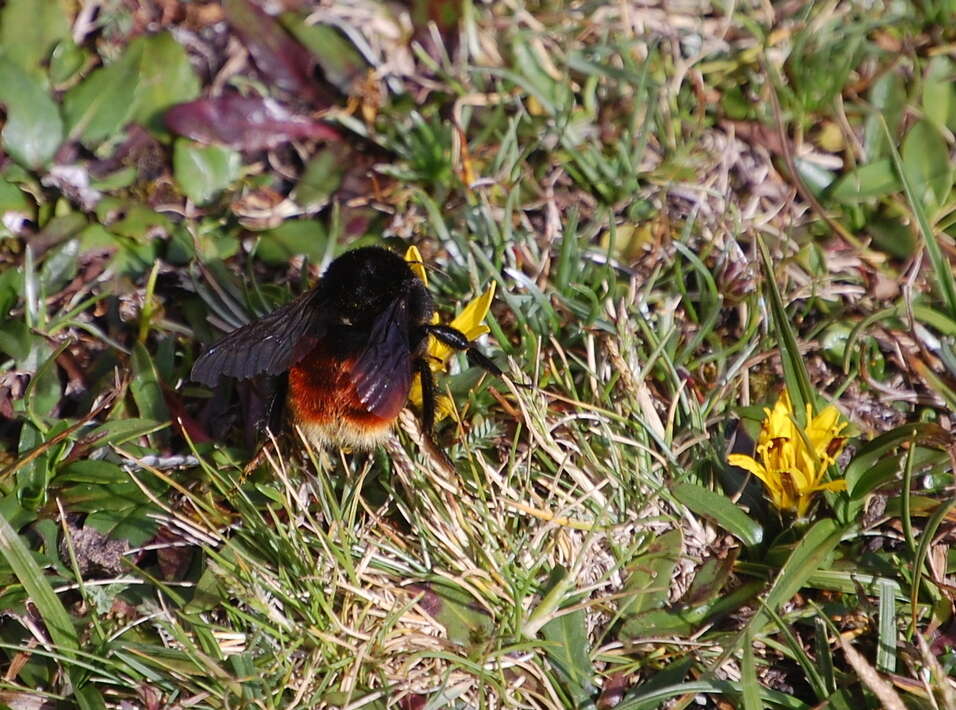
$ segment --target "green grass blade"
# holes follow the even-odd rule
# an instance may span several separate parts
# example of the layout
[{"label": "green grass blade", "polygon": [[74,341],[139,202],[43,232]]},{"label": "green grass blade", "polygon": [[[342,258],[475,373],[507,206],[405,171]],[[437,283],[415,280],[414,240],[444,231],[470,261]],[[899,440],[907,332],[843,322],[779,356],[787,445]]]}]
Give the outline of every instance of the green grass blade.
[{"label": "green grass blade", "polygon": [[[40,615],[54,644],[67,655],[79,649],[78,638],[72,619],[58,598],[38,565],[18,534],[4,517],[0,516],[0,551],[27,593]],[[77,692],[77,699],[84,710],[105,707],[102,697],[93,689],[83,689],[84,692]],[[82,687],[77,672],[70,672],[74,687],[79,691]]]},{"label": "green grass blade", "polygon": [[815,404],[816,399],[804,361],[799,349],[794,331],[791,326],[787,312],[777,285],[771,258],[768,250],[762,239],[758,238],[757,243],[765,278],[766,289],[772,322],[777,335],[785,381],[794,406],[795,416],[799,424],[804,425],[805,404]]},{"label": "green grass blade", "polygon": [[762,704],[760,696],[760,688],[756,674],[752,636],[749,631],[745,635],[743,648],[741,668],[741,683],[743,690],[742,697],[744,710],[762,710]]},{"label": "green grass blade", "polygon": [[889,673],[896,673],[896,646],[897,624],[895,599],[899,586],[895,580],[881,579],[878,583],[879,616],[878,621],[878,639],[876,661],[876,666],[879,671]]},{"label": "green grass blade", "polygon": [[956,318],[956,280],[953,273],[953,267],[943,252],[927,216],[921,200],[914,193],[913,188],[906,174],[901,156],[883,117],[879,116],[880,122],[889,147],[892,160],[902,183],[907,200],[919,226],[929,258],[936,276],[937,285],[950,317]]},{"label": "green grass blade", "polygon": [[931,544],[941,523],[956,504],[956,497],[939,505],[932,515],[927,521],[923,530],[913,563],[913,580],[910,594],[911,608],[911,633],[915,630],[918,613],[919,594],[923,573],[923,567]]},{"label": "green grass blade", "polygon": [[824,678],[817,666],[819,659],[815,661],[808,655],[801,641],[796,637],[791,628],[775,610],[764,605],[763,610],[777,626],[791,654],[796,660],[806,675],[807,680],[819,700],[823,700],[830,694]]},{"label": "green grass blade", "polygon": [[[663,706],[664,701],[674,697],[686,695],[710,694],[734,697],[740,695],[743,690],[740,683],[712,680],[698,680],[658,688],[644,695],[638,695],[627,698],[614,708],[617,710],[653,710]],[[760,688],[761,707],[771,706],[788,710],[810,710],[810,706],[783,692]]]}]

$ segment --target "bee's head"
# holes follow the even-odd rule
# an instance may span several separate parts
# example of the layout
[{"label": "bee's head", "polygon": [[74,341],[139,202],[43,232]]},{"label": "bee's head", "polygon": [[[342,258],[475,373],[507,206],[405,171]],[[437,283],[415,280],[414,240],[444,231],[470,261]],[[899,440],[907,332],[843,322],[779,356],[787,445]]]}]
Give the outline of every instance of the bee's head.
[{"label": "bee's head", "polygon": [[423,324],[428,322],[434,310],[433,302],[425,286],[401,257],[386,249],[379,247],[364,247],[346,252],[331,263],[322,278],[321,286],[335,305],[341,318],[355,324],[371,321],[398,299],[404,298],[407,304],[410,324]]}]

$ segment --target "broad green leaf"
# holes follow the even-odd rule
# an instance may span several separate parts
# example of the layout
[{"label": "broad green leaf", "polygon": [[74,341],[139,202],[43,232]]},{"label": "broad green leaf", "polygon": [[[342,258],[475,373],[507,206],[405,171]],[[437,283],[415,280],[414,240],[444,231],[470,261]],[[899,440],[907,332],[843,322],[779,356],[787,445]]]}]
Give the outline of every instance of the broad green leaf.
[{"label": "broad green leaf", "polygon": [[36,334],[21,320],[11,320],[0,325],[0,351],[12,358],[18,363],[25,362],[33,348],[42,341],[42,336]]},{"label": "broad green leaf", "polygon": [[269,263],[285,264],[295,255],[305,255],[314,263],[320,263],[328,247],[329,238],[326,226],[318,220],[288,220],[278,227],[263,233],[258,244],[256,253],[257,257]]},{"label": "broad green leaf", "polygon": [[658,608],[627,617],[620,629],[619,637],[624,640],[631,640],[649,636],[671,635],[688,636],[703,623],[709,623],[737,610],[744,605],[752,603],[753,599],[766,585],[761,581],[753,581],[742,585],[725,594],[714,594],[689,606],[683,601],[670,607]]},{"label": "broad green leaf", "polygon": [[419,603],[427,612],[445,628],[449,640],[456,644],[467,646],[492,637],[492,619],[474,601],[466,592],[443,581],[432,581],[417,587],[412,591],[424,591],[424,596]]},{"label": "broad green leaf", "polygon": [[582,707],[591,700],[596,691],[593,681],[595,671],[588,651],[589,647],[586,624],[586,614],[582,608],[573,612],[558,615],[541,628],[541,636],[547,643],[545,647],[549,660],[563,684],[575,702],[575,707]]},{"label": "broad green leaf", "polygon": [[750,548],[760,544],[763,538],[763,530],[761,525],[749,517],[744,511],[725,496],[693,483],[679,483],[672,491],[675,498],[695,513],[716,522]]},{"label": "broad green leaf", "polygon": [[66,38],[54,47],[51,57],[49,73],[51,82],[57,86],[73,78],[86,64],[90,57],[90,50],[73,42],[72,38]]},{"label": "broad green leaf", "polygon": [[32,359],[30,355],[35,355],[38,359],[45,356],[30,381],[24,399],[29,409],[36,416],[43,418],[50,416],[61,399],[63,395],[58,366],[56,360],[65,349],[66,343],[61,344],[56,351],[51,352],[47,342],[38,338],[33,342],[33,346],[27,360]]},{"label": "broad green leaf", "polygon": [[644,552],[635,558],[628,566],[630,575],[623,589],[620,615],[624,618],[663,606],[668,598],[672,573],[681,553],[682,537],[680,530],[675,529],[655,538]]},{"label": "broad green leaf", "polygon": [[92,512],[87,516],[85,524],[114,539],[124,539],[134,546],[141,545],[154,536],[159,524],[155,517],[159,510],[150,502],[143,502],[136,506],[120,510],[104,510],[100,509]]},{"label": "broad green leaf", "polygon": [[[47,500],[47,490],[51,475],[51,461],[55,456],[51,446],[17,470],[15,491],[20,505],[27,510],[35,511],[40,510]],[[17,446],[17,453],[21,456],[40,450],[52,434],[41,430],[31,422],[27,421],[22,426]]]},{"label": "broad green leaf", "polygon": [[[851,500],[859,500],[888,482],[897,480],[902,469],[904,452],[887,455],[881,458],[865,471],[854,484]],[[913,448],[907,452],[912,451],[912,462],[916,470],[925,471],[927,467],[948,461],[945,451],[918,446],[914,443]]]},{"label": "broad green leaf", "polygon": [[118,133],[131,118],[136,107],[136,97],[144,43],[140,41],[131,43],[120,58],[108,65],[94,71],[79,84],[67,91],[63,104],[69,136],[90,147]]},{"label": "broad green leaf", "polygon": [[6,56],[0,56],[0,101],[4,106],[7,114],[2,133],[3,147],[16,161],[29,168],[40,168],[50,161],[61,144],[63,135],[63,124],[57,107],[41,83]]},{"label": "broad green leaf", "polygon": [[185,139],[177,139],[174,148],[173,164],[175,178],[186,196],[196,204],[201,205],[210,201],[238,177],[241,166],[241,157],[236,151],[220,146],[204,146]]},{"label": "broad green leaf", "polygon": [[[136,343],[133,349],[131,361],[133,376],[129,388],[137,407],[139,413],[142,418],[163,422],[170,421],[169,412],[163,396],[162,386],[153,362],[145,347],[140,343]],[[151,442],[166,442],[168,432],[161,431],[150,436]]]},{"label": "broad green leaf", "polygon": [[104,460],[83,459],[71,462],[62,469],[61,473],[57,475],[56,482],[60,485],[67,483],[104,485],[115,484],[129,485],[129,477],[120,466],[112,462]]},{"label": "broad green leaf", "polygon": [[75,238],[67,241],[48,252],[39,272],[39,282],[44,292],[49,294],[56,293],[70,280],[76,275],[80,240]]},{"label": "broad green leaf", "polygon": [[0,16],[0,44],[6,56],[26,72],[34,76],[45,86],[45,78],[42,66],[49,58],[56,44],[70,37],[70,21],[64,0],[7,0]]},{"label": "broad green leaf", "polygon": [[140,43],[138,79],[135,92],[135,107],[130,118],[154,131],[166,132],[162,122],[162,113],[173,105],[194,99],[200,94],[200,83],[184,49],[167,31],[157,34],[136,39],[129,47]]},{"label": "broad green leaf", "polygon": [[939,55],[932,58],[927,67],[922,89],[921,103],[925,116],[939,128],[950,127],[956,107],[956,87],[953,82],[956,77],[956,65],[947,55]]},{"label": "broad green leaf", "polygon": [[869,220],[867,228],[872,237],[874,246],[894,257],[905,259],[912,257],[916,250],[918,243],[912,230],[899,215],[878,215]]},{"label": "broad green leaf", "polygon": [[340,187],[346,166],[342,159],[341,152],[334,147],[329,147],[315,155],[307,164],[292,196],[296,203],[304,207],[317,208],[325,205],[330,199],[333,193]]},{"label": "broad green leaf", "polygon": [[845,174],[836,181],[830,194],[830,198],[842,204],[852,204],[885,196],[901,190],[902,186],[894,169],[891,159],[884,158],[857,168]]},{"label": "broad green leaf", "polygon": [[[796,593],[804,586],[811,575],[817,571],[839,542],[846,529],[831,519],[821,519],[809,528],[794,548],[778,573],[765,600],[766,606],[775,610],[791,600]],[[747,628],[757,632],[768,622],[769,618],[765,611],[759,610],[751,620]]]},{"label": "broad green leaf", "polygon": [[121,445],[126,442],[152,433],[164,427],[165,423],[149,419],[137,418],[128,418],[119,420],[109,421],[97,427],[84,437],[99,446],[103,446],[108,444]]},{"label": "broad green leaf", "polygon": [[891,456],[893,450],[908,442],[931,445],[935,442],[938,446],[945,447],[949,436],[937,425],[929,423],[917,423],[898,427],[875,438],[859,447],[855,455],[844,471],[844,477],[847,483],[850,500],[862,499],[868,491],[868,485],[864,483],[867,473],[883,460]]},{"label": "broad green leaf", "polygon": [[909,131],[903,143],[901,152],[903,167],[915,198],[920,200],[930,220],[932,220],[949,195],[953,181],[953,167],[949,157],[949,150],[945,140],[937,127],[930,120],[922,120],[915,124]]},{"label": "broad green leaf", "polygon": [[864,146],[865,156],[868,161],[874,162],[880,158],[888,156],[888,143],[882,127],[880,118],[884,118],[892,136],[897,135],[902,120],[903,112],[908,100],[905,85],[900,72],[888,71],[874,81],[868,96],[869,102],[875,111],[867,116],[864,126]]}]

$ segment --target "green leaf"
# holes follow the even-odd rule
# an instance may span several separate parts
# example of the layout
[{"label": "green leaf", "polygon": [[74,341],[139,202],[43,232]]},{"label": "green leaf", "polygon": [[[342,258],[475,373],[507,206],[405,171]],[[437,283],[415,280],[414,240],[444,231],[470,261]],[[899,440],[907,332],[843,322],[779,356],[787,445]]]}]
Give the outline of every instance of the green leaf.
[{"label": "green leaf", "polygon": [[60,485],[67,483],[104,485],[117,484],[128,485],[130,481],[128,476],[118,464],[103,460],[84,459],[71,462],[63,468],[62,472],[56,476],[56,482]]},{"label": "green leaf", "polygon": [[341,150],[334,147],[330,147],[320,152],[309,160],[297,185],[292,196],[296,203],[304,207],[317,208],[325,205],[330,199],[333,193],[340,187],[346,167]]},{"label": "green leaf", "polygon": [[805,404],[815,405],[815,396],[805,362],[800,350],[787,312],[778,288],[773,263],[765,243],[758,235],[757,244],[763,270],[772,321],[777,337],[777,341],[780,352],[786,386],[791,398],[797,422],[800,426],[805,426]]},{"label": "green leaf", "polygon": [[[676,696],[692,696],[705,693],[733,697],[739,696],[743,691],[741,683],[716,680],[695,680],[662,687],[655,687],[649,692],[643,692],[643,686],[638,688],[636,693],[628,694],[622,702],[615,706],[615,710],[653,710],[657,708],[665,707],[665,701]],[[810,710],[810,706],[796,698],[785,693],[757,686],[765,707],[770,706],[787,710]]]},{"label": "green leaf", "polygon": [[109,421],[97,427],[83,438],[95,442],[95,446],[104,446],[109,444],[120,445],[126,442],[152,433],[164,427],[166,423],[144,418],[131,418]]},{"label": "green leaf", "polygon": [[948,145],[937,127],[930,120],[922,120],[915,124],[909,131],[903,143],[901,152],[904,170],[913,193],[927,211],[927,216],[932,220],[949,195],[953,181],[953,168],[949,158]]},{"label": "green leaf", "polygon": [[696,484],[688,482],[679,484],[672,490],[674,497],[692,511],[717,523],[749,547],[759,545],[763,538],[763,527],[752,519],[740,508],[726,497]]},{"label": "green leaf", "polygon": [[867,116],[864,126],[864,149],[866,158],[872,162],[882,157],[888,156],[889,145],[881,124],[881,116],[885,121],[892,135],[897,135],[902,119],[904,109],[908,101],[907,92],[900,72],[889,71],[874,81],[868,96],[869,102],[875,111]]},{"label": "green leaf", "polygon": [[49,58],[54,47],[57,43],[70,37],[70,21],[63,0],[8,0],[0,14],[0,45],[8,58],[26,72],[43,82],[45,78],[42,66]]},{"label": "green leaf", "polygon": [[896,673],[897,630],[898,628],[895,599],[899,591],[899,585],[895,580],[881,579],[878,583],[879,614],[878,629],[878,640],[876,662],[876,666],[879,671],[885,673]]},{"label": "green leaf", "polygon": [[763,706],[760,697],[760,685],[757,678],[754,656],[754,652],[751,635],[749,631],[745,634],[742,652],[741,675],[743,706],[744,710],[762,710]]},{"label": "green leaf", "polygon": [[432,581],[424,585],[420,585],[417,589],[426,593],[419,604],[445,628],[449,641],[461,645],[469,645],[492,637],[492,620],[474,601],[466,592],[443,581]]},{"label": "green leaf", "polygon": [[671,577],[676,564],[680,557],[682,538],[680,530],[676,528],[654,539],[642,554],[634,558],[628,566],[631,572],[623,590],[620,615],[625,618],[646,611],[662,607],[668,599]]},{"label": "green leaf", "polygon": [[866,226],[872,238],[874,246],[896,258],[907,259],[913,256],[918,245],[916,237],[908,224],[909,220],[908,215],[904,221],[901,215],[891,214],[881,215],[871,218]]},{"label": "green leaf", "polygon": [[830,198],[842,204],[854,204],[867,200],[876,199],[899,191],[903,188],[889,158],[884,158],[857,168],[845,174],[836,181],[830,194]]},{"label": "green leaf", "polygon": [[86,519],[85,524],[113,539],[124,539],[134,546],[142,545],[155,535],[159,525],[156,516],[160,511],[150,502],[144,502],[136,506],[118,510],[96,510],[90,513]]},{"label": "green leaf", "polygon": [[173,164],[175,177],[185,195],[196,204],[202,205],[210,201],[238,177],[241,166],[241,157],[236,151],[220,146],[204,146],[185,139],[177,139],[174,148]]},{"label": "green leaf", "polygon": [[[846,528],[831,519],[824,519],[816,522],[803,536],[782,566],[765,600],[766,607],[776,610],[791,600],[796,593],[802,588],[812,574],[817,571],[839,542]],[[758,610],[746,629],[760,630],[771,618],[764,610]]]},{"label": "green leaf", "polygon": [[80,83],[69,90],[64,97],[63,107],[70,138],[81,141],[88,148],[114,135],[129,121],[136,107],[136,96],[144,42],[132,42],[121,57],[109,65],[96,70]]},{"label": "green leaf", "polygon": [[54,48],[51,56],[49,74],[54,86],[58,86],[73,78],[86,64],[90,57],[90,51],[85,48],[74,43],[72,38],[66,38]]},{"label": "green leaf", "polygon": [[314,55],[325,79],[345,94],[350,94],[355,81],[365,76],[369,66],[356,47],[336,29],[327,25],[317,24],[308,24],[296,13],[286,12],[278,17],[280,24]]},{"label": "green leaf", "polygon": [[[131,361],[133,376],[129,388],[141,417],[163,422],[170,421],[169,413],[163,395],[161,383],[149,353],[141,343],[136,343],[133,349]],[[165,442],[167,438],[167,432],[161,431],[149,437],[155,446],[157,442]]]},{"label": "green leaf", "polygon": [[575,703],[575,707],[582,707],[592,699],[596,691],[592,680],[595,673],[588,650],[589,646],[586,625],[586,615],[584,609],[579,609],[573,612],[560,614],[545,624],[541,629],[541,636],[548,643],[545,647],[550,663]]},{"label": "green leaf", "polygon": [[201,88],[199,79],[194,70],[183,47],[167,32],[139,38],[130,44],[131,50],[136,43],[141,44],[139,74],[135,94],[135,105],[131,119],[155,131],[165,133],[166,129],[162,123],[162,113],[173,105],[191,100],[198,96]]},{"label": "green leaf", "polygon": [[39,81],[30,75],[6,56],[0,56],[0,101],[6,108],[7,118],[2,133],[4,149],[18,162],[26,167],[35,169],[43,166],[50,161],[61,144],[63,133],[63,124],[57,107]]},{"label": "green leaf", "polygon": [[329,238],[326,226],[318,220],[288,220],[278,227],[263,233],[257,246],[256,255],[265,262],[277,264],[287,264],[292,256],[305,255],[314,263],[321,262],[328,247]]},{"label": "green leaf", "polygon": [[[894,164],[902,179],[907,201],[916,218],[936,278],[939,291],[950,317],[956,319],[956,281],[951,264],[945,255],[934,231],[919,193],[905,166],[905,161],[890,140],[889,147]],[[942,160],[946,161],[947,169],[951,169],[948,163],[948,151],[944,143]],[[888,127],[884,124],[883,128],[889,141]],[[920,174],[932,174],[932,171],[920,171]],[[936,161],[940,161],[940,156],[936,156]],[[924,120],[923,124],[930,125]]]},{"label": "green leaf", "polygon": [[932,58],[928,64],[922,90],[921,101],[924,115],[939,128],[949,127],[956,103],[956,90],[952,81],[956,75],[956,65],[948,56],[940,55]]},{"label": "green leaf", "polygon": [[[57,651],[71,658],[79,648],[78,637],[71,617],[53,590],[43,571],[36,562],[23,540],[4,517],[0,515],[0,551],[26,592],[34,609],[38,612]],[[67,665],[69,675],[77,692],[76,699],[82,710],[91,710],[106,707],[96,688],[84,685],[78,668]]]},{"label": "green leaf", "polygon": [[0,352],[4,353],[14,359],[18,364],[25,361],[36,344],[40,342],[42,336],[35,335],[31,329],[22,320],[12,320],[8,322],[3,322],[0,328]]}]

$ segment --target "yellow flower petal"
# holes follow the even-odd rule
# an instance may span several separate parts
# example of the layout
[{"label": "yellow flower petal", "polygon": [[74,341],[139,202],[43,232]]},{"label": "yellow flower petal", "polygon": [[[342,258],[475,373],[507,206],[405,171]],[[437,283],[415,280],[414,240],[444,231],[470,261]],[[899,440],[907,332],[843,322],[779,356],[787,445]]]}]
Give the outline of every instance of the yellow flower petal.
[{"label": "yellow flower petal", "polygon": [[422,256],[417,248],[413,245],[408,247],[404,256],[404,259],[408,264],[411,269],[423,282],[427,286],[428,284],[427,275]]},{"label": "yellow flower petal", "polygon": [[728,457],[728,464],[739,467],[751,473],[762,481],[770,488],[774,487],[776,482],[773,478],[769,476],[766,468],[752,457],[747,455],[739,454],[730,454]]},{"label": "yellow flower petal", "polygon": [[728,455],[728,462],[751,472],[765,484],[769,498],[780,510],[793,511],[803,518],[811,506],[813,496],[820,491],[837,491],[846,489],[845,480],[825,481],[827,470],[843,447],[844,439],[839,436],[848,423],[841,420],[839,410],[831,405],[814,417],[810,405],[806,411],[806,427],[799,425],[794,416],[792,400],[785,389],[771,408],[766,409],[754,457],[737,454]]},{"label": "yellow flower petal", "polygon": [[[480,296],[472,301],[455,317],[450,326],[460,331],[470,342],[491,330],[482,323],[488,312],[495,293],[495,282]],[[426,352],[426,357],[433,371],[444,370],[454,349],[430,336]],[[412,270],[427,287],[428,282],[426,271],[420,252],[415,246],[410,246],[403,257]],[[454,404],[446,395],[437,395],[435,416],[438,420],[448,417],[456,418]],[[420,376],[415,374],[407,399],[414,405],[421,408],[423,402]],[[441,322],[436,312],[432,318],[432,323]]]}]

